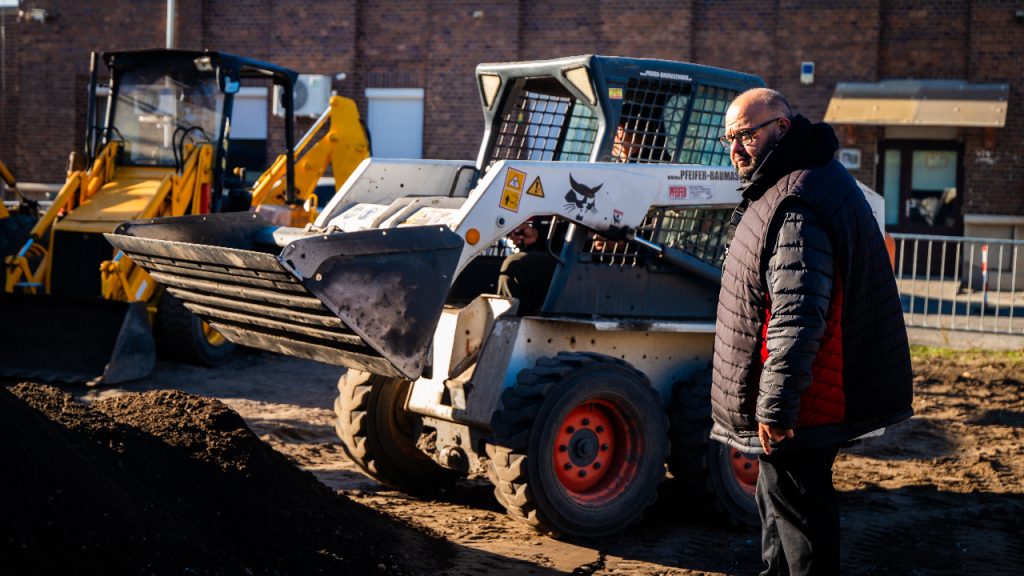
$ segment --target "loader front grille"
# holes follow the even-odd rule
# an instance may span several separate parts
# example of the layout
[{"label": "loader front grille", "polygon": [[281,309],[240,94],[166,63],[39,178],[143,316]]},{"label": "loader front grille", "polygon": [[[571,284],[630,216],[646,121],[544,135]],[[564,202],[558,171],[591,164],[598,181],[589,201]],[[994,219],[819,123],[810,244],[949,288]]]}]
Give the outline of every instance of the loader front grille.
[{"label": "loader front grille", "polygon": [[101,263],[113,257],[113,251],[102,235],[97,233],[56,230],[53,236],[51,275],[51,293],[57,295],[71,295],[101,298],[102,280],[100,270]]}]

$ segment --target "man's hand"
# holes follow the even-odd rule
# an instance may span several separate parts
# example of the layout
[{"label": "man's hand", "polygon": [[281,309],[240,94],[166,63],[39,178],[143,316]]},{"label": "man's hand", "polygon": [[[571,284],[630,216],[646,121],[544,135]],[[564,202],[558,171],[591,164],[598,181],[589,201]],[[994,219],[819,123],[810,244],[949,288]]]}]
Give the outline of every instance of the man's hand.
[{"label": "man's hand", "polygon": [[522,249],[535,243],[539,237],[539,232],[528,222],[520,225],[508,235],[518,248]]},{"label": "man's hand", "polygon": [[758,423],[758,436],[762,447],[766,454],[770,454],[772,450],[769,442],[779,442],[788,438],[793,438],[795,433],[792,428],[780,428],[771,426],[763,423]]}]

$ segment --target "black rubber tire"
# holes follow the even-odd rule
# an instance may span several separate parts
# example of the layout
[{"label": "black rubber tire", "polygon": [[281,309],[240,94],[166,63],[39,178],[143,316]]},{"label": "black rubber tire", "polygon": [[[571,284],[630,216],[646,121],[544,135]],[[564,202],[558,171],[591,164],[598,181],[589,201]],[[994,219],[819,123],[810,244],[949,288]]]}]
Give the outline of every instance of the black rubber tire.
[{"label": "black rubber tire", "polygon": [[460,476],[458,472],[443,467],[417,448],[419,434],[416,417],[403,408],[411,386],[408,381],[349,369],[338,381],[339,395],[335,401],[336,429],[346,455],[367,475],[388,486],[412,493],[426,493],[450,486]]},{"label": "black rubber tire", "polygon": [[674,478],[680,499],[687,509],[719,523],[738,528],[755,528],[760,526],[760,518],[750,482],[741,482],[730,458],[741,459],[735,464],[748,468],[757,464],[756,456],[740,453],[708,437],[712,426],[711,409],[711,382],[710,369],[697,374],[692,380],[679,382],[674,386],[672,403],[669,411],[671,424],[670,435],[672,450],[668,459],[668,467]]},{"label": "black rubber tire", "polygon": [[7,218],[0,219],[0,263],[3,262],[4,257],[15,254],[22,248],[29,237],[29,234],[36,223],[36,219],[28,215],[15,212],[11,212]]},{"label": "black rubber tire", "polygon": [[[516,384],[502,393],[502,405],[491,420],[494,435],[488,447],[488,472],[496,497],[510,515],[547,534],[589,538],[616,533],[639,519],[647,507],[656,500],[658,487],[665,475],[665,460],[669,451],[668,420],[647,377],[624,361],[599,354],[562,352],[553,358],[541,358],[534,367],[519,372]],[[599,459],[610,437],[614,456],[603,470],[594,465],[592,447]],[[572,474],[591,473],[596,485],[574,488]],[[588,420],[578,420],[578,410],[585,410],[599,422],[611,422],[609,427],[588,428]],[[560,452],[580,456],[564,464],[555,464]],[[595,434],[609,430],[608,437]]]},{"label": "black rubber tire", "polygon": [[197,365],[210,366],[220,365],[229,359],[234,352],[236,346],[218,334],[211,340],[205,332],[202,320],[185,307],[180,299],[165,291],[160,298],[154,328],[158,356]]}]

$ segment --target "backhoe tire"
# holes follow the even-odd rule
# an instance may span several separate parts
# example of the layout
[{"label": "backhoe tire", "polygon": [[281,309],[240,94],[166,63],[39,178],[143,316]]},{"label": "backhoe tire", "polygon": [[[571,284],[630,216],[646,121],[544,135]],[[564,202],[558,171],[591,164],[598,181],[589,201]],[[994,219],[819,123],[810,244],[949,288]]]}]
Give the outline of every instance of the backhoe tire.
[{"label": "backhoe tire", "polygon": [[221,364],[231,357],[235,349],[235,345],[227,340],[184,306],[183,301],[165,290],[160,299],[154,327],[158,356],[197,365],[214,366]]},{"label": "backhoe tire", "polygon": [[339,395],[335,402],[336,430],[346,454],[364,473],[385,485],[411,493],[426,493],[452,485],[459,474],[438,464],[417,448],[418,434],[416,416],[406,411],[404,406],[411,384],[406,380],[367,373],[350,369],[338,380]]},{"label": "backhoe tire", "polygon": [[519,372],[516,384],[502,392],[502,405],[492,419],[493,437],[488,447],[488,472],[496,497],[510,515],[544,533],[582,538],[601,537],[621,530],[639,519],[657,497],[657,490],[665,474],[665,461],[669,450],[667,417],[647,377],[624,361],[599,354],[562,352],[553,358],[541,358],[534,367]]},{"label": "backhoe tire", "polygon": [[0,263],[3,262],[4,257],[15,254],[21,249],[29,238],[30,233],[37,220],[28,215],[13,212],[6,218],[0,219]]},{"label": "backhoe tire", "polygon": [[669,470],[673,475],[680,499],[687,509],[719,523],[738,528],[756,528],[761,524],[754,496],[754,491],[759,467],[756,455],[744,453],[711,439],[709,435],[712,424],[711,411],[711,381],[710,370],[696,375],[693,379],[676,383],[669,412],[671,424],[670,433],[672,448],[668,461]]}]

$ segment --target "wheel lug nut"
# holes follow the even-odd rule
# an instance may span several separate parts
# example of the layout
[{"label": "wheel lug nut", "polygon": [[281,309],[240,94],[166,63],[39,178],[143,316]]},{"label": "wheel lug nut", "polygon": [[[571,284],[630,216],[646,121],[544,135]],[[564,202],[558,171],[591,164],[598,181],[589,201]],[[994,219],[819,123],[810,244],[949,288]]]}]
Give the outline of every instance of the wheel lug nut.
[{"label": "wheel lug nut", "polygon": [[609,448],[608,444],[602,444],[600,448],[603,451],[607,451]]},{"label": "wheel lug nut", "polygon": [[560,445],[558,449],[559,449],[560,452],[566,452],[568,449],[566,445]]},{"label": "wheel lug nut", "polygon": [[600,469],[601,468],[601,464],[600,462],[596,462],[593,464],[593,468],[596,470]]},{"label": "wheel lug nut", "polygon": [[604,432],[604,428],[602,425],[598,425],[595,430],[598,433],[602,433]]},{"label": "wheel lug nut", "polygon": [[581,477],[581,478],[586,476],[586,470],[582,470],[582,469],[578,472],[578,476]]},{"label": "wheel lug nut", "polygon": [[590,422],[588,418],[584,418],[582,421],[582,425],[584,426],[588,426]]},{"label": "wheel lug nut", "polygon": [[572,426],[570,426],[566,428],[566,432],[570,434],[571,434],[575,432],[575,428]]},{"label": "wheel lug nut", "polygon": [[567,471],[572,469],[572,464],[568,463],[564,464],[564,469],[567,470]]}]

